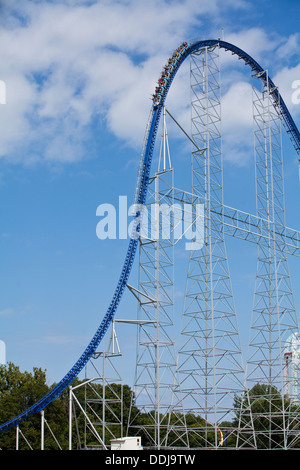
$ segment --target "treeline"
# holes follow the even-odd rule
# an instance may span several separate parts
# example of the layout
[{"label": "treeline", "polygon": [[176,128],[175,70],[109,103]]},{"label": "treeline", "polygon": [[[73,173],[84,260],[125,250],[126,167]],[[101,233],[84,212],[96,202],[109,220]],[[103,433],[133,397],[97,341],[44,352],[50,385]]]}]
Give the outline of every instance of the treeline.
[{"label": "treeline", "polygon": [[[184,415],[175,413],[167,416],[160,416],[160,442],[182,447],[187,440],[190,448],[210,447],[222,443],[223,447],[253,447],[265,449],[290,447],[300,448],[300,410],[298,404],[281,395],[275,387],[257,384],[249,392],[249,397],[236,397],[234,403],[235,416],[232,422],[221,423],[218,428],[209,424],[200,416],[189,413]],[[136,428],[129,429],[129,435],[134,435],[138,432],[144,447],[152,446],[156,436],[153,424],[158,419],[154,415],[154,411],[150,413],[141,413],[135,404],[134,395],[132,400],[132,391],[128,385],[111,384],[105,388],[105,398],[107,406],[103,408],[103,392],[101,384],[92,382],[90,389],[84,386],[76,388],[76,399],[85,407],[90,420],[90,424],[81,411],[74,406],[72,433],[72,450],[99,447],[99,443],[89,430],[91,424],[101,421],[105,411],[105,427],[98,426],[97,430],[107,445],[113,437],[126,436],[129,416],[134,420]],[[48,386],[45,372],[39,368],[34,368],[32,373],[26,371],[22,372],[15,364],[0,365],[0,423],[6,422],[26,410],[48,393],[55,384]],[[69,391],[65,390],[60,396],[47,406],[45,413],[46,422],[44,444],[45,450],[58,450],[58,444],[62,450],[67,450],[69,445]],[[20,423],[20,428],[28,443],[21,436],[19,440],[19,449],[23,450],[31,448],[38,451],[41,447],[41,417],[38,413]],[[0,449],[13,451],[16,447],[16,427],[12,428],[0,434]],[[74,387],[84,383],[76,378],[70,386]],[[290,429],[289,442],[286,442],[286,429]],[[255,428],[255,437],[250,432]]]}]

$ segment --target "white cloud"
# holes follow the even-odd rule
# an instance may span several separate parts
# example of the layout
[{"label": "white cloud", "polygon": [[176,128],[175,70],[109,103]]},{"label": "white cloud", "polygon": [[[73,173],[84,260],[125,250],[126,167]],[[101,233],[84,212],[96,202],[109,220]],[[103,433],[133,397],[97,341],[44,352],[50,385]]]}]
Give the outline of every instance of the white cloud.
[{"label": "white cloud", "polygon": [[[116,136],[131,145],[141,146],[145,127],[151,103],[150,98],[163,65],[174,48],[183,40],[187,39],[209,17],[219,17],[224,6],[220,0],[205,2],[194,0],[177,0],[173,2],[154,0],[146,3],[136,0],[90,2],[80,1],[35,2],[26,0],[21,5],[15,0],[9,2],[10,13],[6,13],[0,46],[2,62],[1,78],[7,84],[7,104],[0,106],[0,122],[2,133],[0,144],[0,156],[21,161],[26,157],[27,162],[43,160],[70,162],[83,158],[85,141],[90,137],[90,125],[95,119],[100,127],[104,125]],[[256,58],[282,44],[277,37],[269,38],[264,31],[257,27],[237,33],[226,33],[226,40],[237,44]],[[243,129],[247,127],[244,115],[238,116],[235,109],[242,84],[236,83],[224,97],[228,128],[233,121]],[[187,122],[187,108],[181,105],[172,90],[180,90],[185,77],[176,77],[170,93],[171,108],[177,111],[183,123]],[[247,8],[247,3],[241,0],[231,0],[230,8]],[[233,98],[231,112],[226,111],[226,102]],[[19,12],[17,17],[11,14],[14,9]],[[232,61],[229,53],[226,60]]]},{"label": "white cloud", "polygon": [[300,63],[293,67],[285,67],[280,70],[275,76],[273,80],[275,84],[279,87],[279,91],[287,106],[292,115],[298,117],[300,116],[300,104],[299,104],[293,100],[293,96],[296,90],[293,87],[293,83],[298,80],[300,80]]},{"label": "white cloud", "polygon": [[281,60],[285,61],[292,57],[293,55],[299,51],[299,47],[300,35],[299,33],[294,33],[296,34],[291,34],[283,44],[278,48],[276,53],[278,58]]},{"label": "white cloud", "polygon": [[[44,140],[44,149],[39,145],[45,158],[67,161],[80,158],[82,149],[80,144],[93,118],[106,119],[110,129],[117,136],[135,143],[141,138],[141,127],[145,125],[145,117],[150,107],[149,99],[164,60],[173,48],[185,34],[189,26],[197,22],[194,15],[190,15],[193,1],[167,3],[156,0],[149,4],[137,1],[119,2],[101,1],[90,6],[82,4],[72,5],[42,2],[38,4],[27,1],[23,2],[18,14],[27,20],[20,24],[8,17],[7,22],[12,28],[3,28],[0,49],[3,65],[1,77],[7,85],[7,105],[0,107],[0,122],[3,136],[0,148],[0,156],[6,156],[22,146],[39,144]],[[17,4],[12,2],[12,8]]]},{"label": "white cloud", "polygon": [[[252,100],[252,87],[251,72],[249,67],[241,67],[236,58],[225,52],[222,55],[222,63],[225,69],[222,73],[223,90],[222,109],[223,147],[224,158],[238,165],[246,165],[253,155],[253,123]],[[294,67],[282,66],[295,51],[295,46],[299,38],[297,34],[286,38],[281,38],[277,35],[268,35],[264,30],[256,28],[238,32],[239,33],[229,33],[225,39],[241,48],[251,56],[264,68],[271,72],[271,78],[276,85],[293,117],[297,118],[300,114],[300,105],[294,104],[292,98],[295,91],[292,87],[293,82],[300,78],[300,63]]]},{"label": "white cloud", "polygon": [[222,100],[222,118],[223,146],[224,158],[233,163],[240,165],[244,165],[248,163],[249,157],[253,155],[253,151],[249,156],[249,149],[253,143],[253,135],[252,131],[253,127],[252,98],[252,89],[251,84],[244,82],[238,82],[233,84],[225,95]]},{"label": "white cloud", "polygon": [[271,35],[261,28],[252,28],[241,30],[238,32],[231,32],[227,34],[225,39],[226,41],[234,44],[243,50],[251,56],[258,61],[262,59],[267,57],[267,53],[272,51],[283,41],[280,37],[276,35]]}]

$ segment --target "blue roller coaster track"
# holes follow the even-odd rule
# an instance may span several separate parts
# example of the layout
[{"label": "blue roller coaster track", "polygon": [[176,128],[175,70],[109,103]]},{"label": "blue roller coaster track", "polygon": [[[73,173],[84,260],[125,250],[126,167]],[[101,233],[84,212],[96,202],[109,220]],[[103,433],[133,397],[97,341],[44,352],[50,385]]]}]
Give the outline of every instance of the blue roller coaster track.
[{"label": "blue roller coaster track", "polygon": [[[248,54],[234,45],[223,41],[213,39],[198,41],[190,44],[184,43],[176,50],[163,71],[154,94],[149,123],[146,133],[143,151],[141,156],[139,173],[137,182],[136,203],[141,204],[145,203],[155,140],[162,110],[168,91],[177,72],[184,60],[192,53],[202,48],[209,47],[218,47],[230,51],[251,68],[254,73],[258,74],[263,83],[269,87],[269,91],[274,101],[274,105],[283,120],[286,130],[296,150],[300,162],[300,133],[289,111],[280,95],[278,90],[270,78],[266,76],[266,71]],[[138,239],[131,238],[129,244],[124,263],[112,300],[102,321],[87,347],[74,365],[55,387],[32,406],[14,418],[0,425],[0,433],[19,424],[32,415],[43,410],[68,387],[79,374],[90,359],[105,335],[114,317],[128,281],[138,246]],[[136,220],[140,214],[137,211]]]}]

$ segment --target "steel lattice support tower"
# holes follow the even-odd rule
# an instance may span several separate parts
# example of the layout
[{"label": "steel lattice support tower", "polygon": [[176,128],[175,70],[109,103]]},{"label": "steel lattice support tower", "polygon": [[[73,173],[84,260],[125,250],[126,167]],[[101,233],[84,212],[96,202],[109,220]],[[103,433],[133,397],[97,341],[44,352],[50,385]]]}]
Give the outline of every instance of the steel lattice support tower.
[{"label": "steel lattice support tower", "polygon": [[198,414],[202,417],[201,427],[190,434],[190,441],[196,441],[199,447],[215,448],[222,445],[223,436],[236,439],[239,425],[226,429],[226,424],[220,429],[221,423],[232,421],[236,418],[234,407],[235,395],[244,392],[244,370],[231,283],[228,265],[224,235],[223,204],[223,178],[222,155],[221,119],[220,74],[218,48],[205,48],[191,56],[192,124],[192,137],[198,148],[192,154],[192,191],[204,206],[205,220],[204,247],[191,253],[187,277],[187,283],[183,316],[182,345],[179,351],[179,372],[181,393],[184,397],[186,410]]},{"label": "steel lattice support tower", "polygon": [[113,320],[111,335],[106,350],[95,352],[91,360],[85,369],[84,396],[84,403],[81,410],[83,414],[85,426],[84,441],[81,445],[86,449],[97,449],[101,448],[99,442],[108,447],[111,439],[123,437],[123,356],[120,350],[116,333],[115,322]]},{"label": "steel lattice support tower", "polygon": [[[225,206],[223,199],[223,177],[219,51],[218,46],[202,48],[191,55],[191,138],[181,127],[172,115],[167,111],[192,143],[192,193],[175,188],[171,168],[166,166],[166,152],[163,158],[163,167],[150,179],[148,204],[157,207],[189,204],[203,207],[204,223],[203,244],[190,253],[182,319],[181,342],[177,358],[172,334],[174,306],[174,235],[182,212],[178,212],[166,237],[157,213],[148,219],[148,226],[154,221],[155,229],[140,236],[140,278],[139,289],[133,289],[140,305],[139,345],[135,389],[140,416],[145,413],[153,419],[147,426],[132,420],[131,426],[145,437],[149,447],[161,448],[171,446],[194,448],[219,448],[228,443],[231,448],[259,448],[264,446],[289,448],[297,445],[298,421],[297,397],[292,395],[298,389],[295,357],[291,368],[286,351],[288,340],[297,333],[297,322],[287,261],[287,254],[299,255],[299,233],[285,227],[281,129],[278,108],[281,104],[274,103],[274,91],[270,85],[266,71],[262,93],[254,87],[255,150],[257,213],[253,215]],[[250,354],[245,372],[225,243],[225,234],[258,244],[258,262],[251,331]],[[192,222],[197,216],[197,211],[192,210]],[[265,428],[261,430],[261,417]],[[287,389],[289,397],[283,396]],[[259,408],[263,400],[264,409]],[[141,401],[147,395],[147,401]]]},{"label": "steel lattice support tower", "polygon": [[[143,221],[140,237],[139,258],[139,289],[130,288],[137,298],[139,303],[138,316],[138,346],[135,379],[133,388],[135,396],[135,403],[139,410],[138,414],[130,413],[128,433],[139,434],[142,438],[143,445],[159,449],[167,447],[170,443],[170,438],[186,448],[186,431],[183,414],[178,413],[172,402],[172,392],[176,382],[176,354],[174,338],[174,236],[180,225],[182,216],[180,207],[173,203],[174,181],[173,170],[170,166],[170,158],[168,148],[164,113],[161,150],[158,171],[150,179],[149,183],[147,204],[144,208]],[[142,421],[142,413],[146,413],[151,422],[146,425]],[[173,429],[174,419],[178,428]]]},{"label": "steel lattice support tower", "polygon": [[298,322],[296,314],[284,242],[276,227],[281,226],[285,231],[285,215],[281,131],[281,123],[272,99],[267,70],[265,71],[263,88],[258,76],[254,77],[253,90],[253,98],[255,149],[257,215],[265,221],[264,227],[265,235],[261,240],[258,247],[258,258],[249,350],[247,378],[251,402],[252,416],[256,433],[257,446],[265,448],[288,448],[294,446],[299,440],[299,410],[296,404],[298,397],[285,395],[289,379],[286,373],[286,360],[284,356],[285,345],[291,335],[298,332]]}]

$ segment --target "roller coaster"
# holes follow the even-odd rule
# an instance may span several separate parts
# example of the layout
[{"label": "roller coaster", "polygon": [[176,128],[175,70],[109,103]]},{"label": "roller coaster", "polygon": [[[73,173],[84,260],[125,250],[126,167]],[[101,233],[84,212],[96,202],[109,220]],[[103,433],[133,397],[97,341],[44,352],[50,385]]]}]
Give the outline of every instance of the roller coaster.
[{"label": "roller coaster", "polygon": [[[137,179],[135,201],[136,205],[144,205],[146,202],[153,152],[159,124],[167,95],[174,78],[184,61],[191,55],[206,48],[220,48],[231,53],[244,62],[259,79],[268,90],[269,95],[273,101],[278,115],[282,121],[289,137],[297,153],[300,166],[300,133],[289,111],[276,86],[270,78],[264,68],[259,65],[253,58],[241,49],[234,45],[219,39],[197,41],[192,43],[183,42],[174,52],[163,69],[153,96],[153,101],[141,155]],[[113,320],[127,285],[134,261],[139,243],[139,239],[130,238],[128,247],[121,273],[110,304],[96,332],[82,354],[74,365],[51,391],[24,412],[10,420],[0,425],[0,433],[14,426],[18,426],[21,422],[34,414],[42,411],[69,386],[87,364],[99,346]],[[139,220],[140,214],[137,210],[136,217],[137,231],[140,231]]]}]

